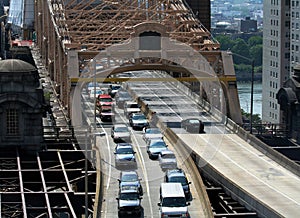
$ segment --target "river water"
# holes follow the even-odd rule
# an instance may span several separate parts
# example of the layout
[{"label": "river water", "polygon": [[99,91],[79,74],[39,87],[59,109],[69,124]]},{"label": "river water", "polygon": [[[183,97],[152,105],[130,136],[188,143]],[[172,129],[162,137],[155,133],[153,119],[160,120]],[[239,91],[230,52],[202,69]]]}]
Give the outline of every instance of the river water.
[{"label": "river water", "polygon": [[[241,109],[242,109],[246,112],[250,113],[250,109],[251,103],[250,98],[251,100],[251,83],[249,82],[238,82],[237,84],[238,92],[240,103]],[[253,90],[253,114],[259,114],[261,118],[262,112],[262,83],[254,83]]]}]

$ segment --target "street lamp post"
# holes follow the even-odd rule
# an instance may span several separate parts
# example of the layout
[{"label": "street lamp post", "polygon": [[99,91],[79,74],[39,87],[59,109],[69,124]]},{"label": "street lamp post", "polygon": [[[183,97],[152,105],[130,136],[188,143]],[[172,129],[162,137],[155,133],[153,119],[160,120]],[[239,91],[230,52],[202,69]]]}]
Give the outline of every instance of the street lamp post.
[{"label": "street lamp post", "polygon": [[233,52],[229,51],[228,54],[233,55],[235,55],[248,61],[251,62],[251,83],[250,100],[250,134],[252,134],[253,118],[253,103],[254,81],[254,60]]}]

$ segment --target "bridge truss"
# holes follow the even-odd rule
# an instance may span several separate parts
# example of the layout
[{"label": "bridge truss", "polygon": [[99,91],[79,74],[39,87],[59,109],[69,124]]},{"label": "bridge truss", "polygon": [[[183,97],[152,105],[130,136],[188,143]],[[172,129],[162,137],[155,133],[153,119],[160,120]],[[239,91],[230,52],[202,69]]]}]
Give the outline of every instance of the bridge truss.
[{"label": "bridge truss", "polygon": [[103,1],[97,0],[87,0],[81,1],[73,0],[67,1],[53,0],[49,3],[49,7],[52,11],[52,18],[56,26],[58,32],[64,42],[67,48],[76,49],[101,50],[113,44],[121,42],[130,38],[134,26],[141,23],[150,21],[159,23],[165,26],[168,34],[171,38],[187,44],[197,50],[215,50],[219,48],[219,44],[212,38],[210,33],[200,22],[195,16],[185,2],[181,0],[107,0]]}]

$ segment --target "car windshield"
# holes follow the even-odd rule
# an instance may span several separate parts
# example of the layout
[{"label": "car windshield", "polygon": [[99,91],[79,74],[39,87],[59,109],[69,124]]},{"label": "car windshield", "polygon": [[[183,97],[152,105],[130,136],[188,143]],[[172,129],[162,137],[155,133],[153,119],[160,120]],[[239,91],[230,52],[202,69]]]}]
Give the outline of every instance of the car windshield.
[{"label": "car windshield", "polygon": [[165,142],[161,141],[157,142],[156,142],[150,145],[152,147],[158,148],[159,147],[166,147],[166,146]]},{"label": "car windshield", "polygon": [[128,128],[126,127],[116,127],[115,130],[115,132],[128,132]]},{"label": "car windshield", "polygon": [[131,182],[139,180],[138,179],[137,175],[135,174],[125,174],[127,175],[123,175],[121,180],[123,181],[121,182]]},{"label": "car windshield", "polygon": [[146,130],[147,135],[148,134],[160,134],[161,133],[159,129],[150,129],[152,128]]},{"label": "car windshield", "polygon": [[143,115],[135,115],[131,118],[134,120],[144,120],[147,118]]},{"label": "car windshield", "polygon": [[120,195],[120,199],[123,200],[135,200],[139,198],[139,194],[137,193],[121,193]]},{"label": "car windshield", "polygon": [[103,102],[112,102],[112,99],[110,98],[100,98],[100,101]]},{"label": "car windshield", "polygon": [[165,159],[175,159],[175,154],[166,154],[162,155],[162,158]]},{"label": "car windshield", "polygon": [[95,90],[92,89],[90,93],[93,94],[97,94],[98,95],[103,93],[101,89],[100,91],[99,89],[95,91]]},{"label": "car windshield", "polygon": [[199,120],[189,120],[189,123],[194,124],[199,124],[200,123]]},{"label": "car windshield", "polygon": [[112,113],[112,112],[111,108],[102,108],[102,112],[105,113]]},{"label": "car windshield", "polygon": [[111,89],[114,90],[118,90],[121,86],[112,86]]},{"label": "car windshield", "polygon": [[131,104],[127,106],[129,107],[127,108],[139,108],[138,104]]},{"label": "car windshield", "polygon": [[181,176],[174,176],[170,177],[168,181],[171,183],[181,183],[183,185],[187,185],[187,179],[185,177]]},{"label": "car windshield", "polygon": [[129,148],[118,148],[117,151],[118,154],[133,154],[133,149],[128,147]]},{"label": "car windshield", "polygon": [[163,207],[185,207],[186,205],[186,201],[184,197],[170,197],[168,198],[164,198],[162,204]]}]

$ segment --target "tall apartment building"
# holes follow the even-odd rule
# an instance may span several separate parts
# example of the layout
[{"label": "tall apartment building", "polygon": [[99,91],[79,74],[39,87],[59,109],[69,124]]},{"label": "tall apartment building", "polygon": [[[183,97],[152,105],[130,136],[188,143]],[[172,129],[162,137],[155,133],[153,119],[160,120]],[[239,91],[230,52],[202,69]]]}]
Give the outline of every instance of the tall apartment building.
[{"label": "tall apartment building", "polygon": [[[290,2],[292,2],[292,6],[297,1],[299,5],[299,0],[295,1],[285,0],[268,0],[264,2],[264,18],[263,41],[263,72],[262,85],[263,89],[262,94],[262,118],[263,122],[278,123],[284,122],[280,112],[280,107],[275,96],[285,80],[287,80],[290,76],[290,60],[293,55],[290,51],[292,47],[291,33],[295,35],[290,27],[291,19],[290,15],[292,11]],[[299,7],[297,9],[299,13]]]},{"label": "tall apartment building", "polygon": [[291,1],[291,14],[290,12],[291,20],[291,24],[290,41],[291,47],[290,45],[291,50],[290,53],[291,67],[291,71],[293,75],[293,68],[295,65],[300,63],[300,1],[298,0],[294,1]]}]

